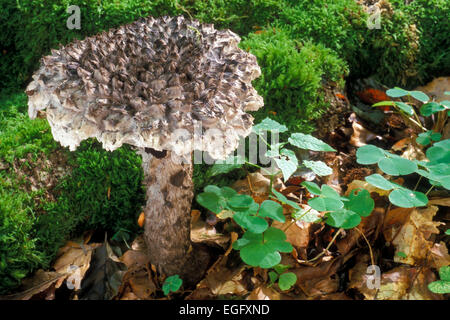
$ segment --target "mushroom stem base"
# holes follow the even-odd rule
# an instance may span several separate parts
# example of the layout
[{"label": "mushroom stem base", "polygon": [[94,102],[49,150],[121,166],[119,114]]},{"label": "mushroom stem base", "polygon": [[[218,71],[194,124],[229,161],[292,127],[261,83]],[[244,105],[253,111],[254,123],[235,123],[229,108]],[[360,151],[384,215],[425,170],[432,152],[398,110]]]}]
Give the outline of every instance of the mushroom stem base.
[{"label": "mushroom stem base", "polygon": [[147,187],[147,200],[145,210],[145,238],[147,245],[150,262],[155,265],[159,273],[167,276],[178,274],[189,285],[194,284],[201,279],[208,264],[208,258],[205,250],[195,250],[190,239],[191,203],[194,195],[192,177],[193,168],[191,158],[184,159],[171,152],[160,152],[147,149],[142,153],[145,178],[145,183]]}]

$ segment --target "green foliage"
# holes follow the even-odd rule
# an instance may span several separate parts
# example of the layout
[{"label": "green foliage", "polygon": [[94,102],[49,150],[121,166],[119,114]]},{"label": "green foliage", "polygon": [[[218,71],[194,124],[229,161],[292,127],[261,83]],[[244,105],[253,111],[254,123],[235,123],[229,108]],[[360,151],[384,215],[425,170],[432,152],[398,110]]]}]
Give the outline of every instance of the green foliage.
[{"label": "green foliage", "polygon": [[[233,248],[240,251],[240,256],[245,263],[251,266],[265,268],[272,268],[281,262],[280,252],[291,252],[293,248],[291,244],[286,241],[286,234],[282,230],[270,226],[270,221],[285,222],[282,204],[290,206],[294,209],[291,215],[293,219],[311,222],[316,222],[320,220],[317,216],[302,208],[296,203],[287,199],[284,195],[271,188],[270,198],[275,200],[266,200],[259,204],[254,201],[249,195],[239,194],[233,189],[226,187],[220,188],[210,184],[196,198],[198,204],[218,215],[229,217],[245,231],[242,237],[233,243]],[[348,229],[355,227],[361,222],[361,217],[368,217],[374,208],[374,202],[367,190],[356,190],[347,197],[342,197],[333,189],[327,185],[318,186],[312,182],[306,182],[302,184],[312,193],[318,196],[309,200],[308,204],[317,211],[326,211],[326,223],[334,227]],[[271,146],[262,139],[271,148],[265,155],[274,160],[283,174],[284,180],[287,181],[292,173],[296,171],[298,167],[304,166],[299,164],[294,151],[284,148],[287,142]],[[303,149],[321,151],[334,151],[329,145],[309,135],[293,133],[288,140],[291,145]],[[288,128],[271,119],[265,119],[259,124],[253,127],[253,132],[262,138],[266,131],[275,132],[285,132]],[[283,291],[296,282],[292,275],[280,275],[279,284]],[[278,279],[278,275],[272,274],[271,278],[273,282]],[[274,177],[279,171],[270,173],[272,183]],[[252,164],[262,170],[267,170],[256,164]]]},{"label": "green foliage", "polygon": [[415,65],[417,69],[416,79],[412,79],[412,82],[419,82],[423,83],[432,79],[438,76],[447,76],[450,72],[450,52],[448,49],[450,46],[450,38],[444,35],[450,34],[449,14],[450,10],[450,3],[446,0],[417,0],[406,3],[401,0],[390,0],[395,9],[403,13],[410,25],[414,24],[417,28],[420,35],[418,42],[418,54]]},{"label": "green foliage", "polygon": [[441,294],[445,294],[450,293],[450,266],[445,266],[440,268],[439,272],[440,278],[440,280],[429,283],[428,286],[429,290],[435,293]]},{"label": "green foliage", "polygon": [[302,44],[291,39],[286,31],[280,29],[274,30],[268,29],[258,34],[252,33],[240,43],[240,47],[249,51],[256,56],[263,74],[252,83],[260,95],[264,98],[265,106],[255,113],[255,122],[259,122],[270,114],[277,113],[271,117],[283,123],[292,131],[309,132],[315,128],[311,125],[311,120],[318,118],[328,108],[328,104],[324,101],[322,85],[324,80],[339,81],[347,74],[347,67],[344,61],[338,58],[336,54],[321,44],[316,45],[310,42]]},{"label": "green foliage", "polygon": [[[21,279],[34,269],[48,267],[58,249],[71,236],[88,229],[102,229],[108,231],[111,236],[122,230],[137,231],[136,219],[144,200],[144,191],[141,184],[143,173],[141,167],[141,159],[128,146],[111,153],[104,151],[98,143],[91,141],[84,142],[78,151],[72,153],[62,149],[53,139],[46,119],[30,120],[26,112],[26,96],[22,93],[9,93],[0,97],[0,166],[7,166],[0,171],[0,292],[4,293],[19,284]],[[57,201],[53,202],[46,199],[43,190],[28,192],[25,187],[28,182],[18,176],[15,170],[33,169],[37,158],[47,160],[56,150],[67,158],[72,170],[68,175],[60,180],[54,191]],[[15,162],[24,158],[26,161],[19,165]],[[53,174],[51,167],[47,174]]]},{"label": "green foliage", "polygon": [[[382,101],[372,106],[384,105],[388,104],[394,106],[395,110],[407,120],[424,131],[418,135],[415,141],[425,147],[433,143],[426,151],[427,161],[422,161],[405,159],[398,155],[393,154],[373,145],[366,145],[358,149],[356,153],[358,163],[365,165],[377,164],[380,169],[385,173],[391,176],[407,175],[415,173],[427,179],[432,186],[429,190],[434,187],[443,187],[450,191],[450,139],[439,141],[442,137],[441,133],[426,129],[422,123],[415,110],[411,105],[398,101]],[[365,178],[367,182],[383,190],[393,191],[388,195],[391,203],[400,207],[410,208],[427,205],[428,201],[426,194],[418,191],[412,190],[389,181],[379,174],[374,174]],[[439,112],[448,112],[449,108],[445,101],[438,102],[430,101],[430,98],[424,93],[420,91],[410,91],[397,87],[386,91],[387,95],[394,98],[401,98],[406,97],[415,99],[423,104],[419,109],[422,116],[430,116]]]},{"label": "green foliage", "polygon": [[164,293],[166,296],[171,292],[175,292],[179,290],[183,282],[183,280],[178,276],[180,275],[174,275],[166,278],[163,284],[162,289]]},{"label": "green foliage", "polygon": [[62,197],[57,201],[66,204],[71,214],[82,217],[82,224],[78,227],[84,229],[99,228],[109,231],[116,232],[123,228],[128,230],[137,231],[136,221],[144,201],[145,195],[142,183],[143,175],[141,157],[134,152],[130,146],[124,146],[112,152],[103,150],[100,143],[94,140],[89,140],[83,142],[74,154],[70,155],[69,163],[73,168],[71,175],[62,183]]},{"label": "green foliage", "polygon": [[281,290],[286,291],[284,290],[288,290],[296,283],[297,279],[297,275],[291,272],[284,272],[292,266],[287,265],[279,264],[273,267],[275,271],[271,271],[268,273],[270,280],[270,285],[273,285],[278,279],[278,285]]}]

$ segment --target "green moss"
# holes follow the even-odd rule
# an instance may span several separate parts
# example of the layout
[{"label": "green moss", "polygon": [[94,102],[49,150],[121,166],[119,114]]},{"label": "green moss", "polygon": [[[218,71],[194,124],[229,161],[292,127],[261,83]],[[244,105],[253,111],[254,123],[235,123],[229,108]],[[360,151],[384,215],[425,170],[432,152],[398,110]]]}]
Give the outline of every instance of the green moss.
[{"label": "green moss", "polygon": [[[7,168],[0,171],[0,293],[4,293],[18,285],[23,277],[36,268],[48,268],[58,249],[70,238],[90,229],[107,231],[110,236],[122,229],[137,232],[137,217],[144,202],[145,193],[142,184],[143,172],[141,166],[141,158],[127,145],[113,152],[104,151],[99,143],[92,140],[83,142],[77,151],[71,152],[62,148],[53,139],[47,121],[43,119],[30,120],[25,112],[27,99],[23,92],[0,96],[0,165]],[[71,170],[67,176],[61,179],[53,193],[57,198],[55,202],[46,199],[44,190],[26,192],[27,180],[17,175],[17,160],[31,158],[31,163],[24,163],[30,170],[34,168],[36,159],[50,159],[50,154],[57,151],[66,157]]]},{"label": "green moss", "polygon": [[258,93],[264,97],[265,106],[254,114],[256,123],[268,116],[281,123],[285,124],[293,132],[311,132],[314,128],[312,120],[318,118],[327,109],[328,105],[321,94],[322,86],[324,81],[342,81],[347,72],[346,63],[338,57],[331,49],[327,49],[322,45],[316,45],[309,42],[303,43],[290,39],[287,31],[267,29],[258,34],[251,34],[241,42],[240,47],[251,52],[256,56],[263,74],[253,82]]}]

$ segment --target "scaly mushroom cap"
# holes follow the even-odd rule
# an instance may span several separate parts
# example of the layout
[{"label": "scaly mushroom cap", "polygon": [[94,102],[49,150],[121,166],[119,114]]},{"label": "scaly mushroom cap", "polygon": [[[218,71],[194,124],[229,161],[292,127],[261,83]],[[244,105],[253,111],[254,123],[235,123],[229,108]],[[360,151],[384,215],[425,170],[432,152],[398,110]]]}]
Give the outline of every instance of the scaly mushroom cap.
[{"label": "scaly mushroom cap", "polygon": [[148,18],[75,42],[52,51],[52,55],[43,57],[40,67],[26,91],[29,97],[29,114],[31,118],[36,117],[37,111],[45,109],[54,139],[73,150],[85,139],[95,136],[106,150],[114,150],[126,143],[142,148],[174,151],[178,154],[187,154],[195,149],[206,151],[215,159],[221,159],[237,148],[241,136],[248,136],[254,118],[244,111],[254,111],[263,106],[263,101],[250,82],[261,74],[254,56],[238,48],[239,36],[228,30],[215,30],[212,25],[187,20],[181,17]]}]

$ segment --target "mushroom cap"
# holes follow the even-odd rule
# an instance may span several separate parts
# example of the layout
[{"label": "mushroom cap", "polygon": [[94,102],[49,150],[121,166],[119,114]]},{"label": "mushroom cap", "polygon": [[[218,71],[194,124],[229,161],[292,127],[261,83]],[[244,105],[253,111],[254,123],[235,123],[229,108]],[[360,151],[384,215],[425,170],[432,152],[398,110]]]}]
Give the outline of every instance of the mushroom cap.
[{"label": "mushroom cap", "polygon": [[215,30],[212,25],[189,20],[179,17],[146,18],[87,38],[81,41],[77,40],[42,58],[40,68],[33,74],[33,80],[26,89],[29,98],[28,111],[31,118],[36,117],[38,111],[45,109],[54,139],[73,150],[85,139],[95,137],[102,143],[104,149],[112,151],[126,143],[142,148],[173,151],[182,156],[195,150],[207,151],[214,159],[223,159],[238,146],[240,138],[250,134],[253,118],[245,111],[254,111],[263,106],[263,100],[252,86],[251,81],[261,75],[255,56],[238,48],[239,36],[229,30]]}]

